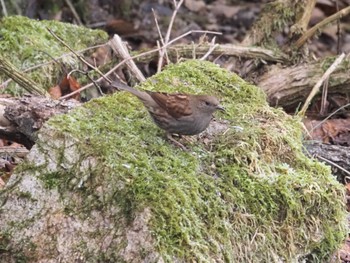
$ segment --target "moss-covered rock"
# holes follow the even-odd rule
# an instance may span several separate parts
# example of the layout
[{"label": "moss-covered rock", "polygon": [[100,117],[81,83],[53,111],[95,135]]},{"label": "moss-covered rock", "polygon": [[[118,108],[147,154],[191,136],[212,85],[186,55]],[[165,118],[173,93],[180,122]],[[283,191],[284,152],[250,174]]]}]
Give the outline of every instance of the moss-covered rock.
[{"label": "moss-covered rock", "polygon": [[165,71],[149,79],[138,88],[213,94],[220,98],[227,112],[217,114],[217,123],[224,123],[225,129],[185,144],[191,151],[185,152],[166,141],[161,130],[152,123],[141,103],[129,93],[120,92],[108,97],[94,100],[68,114],[54,117],[42,128],[37,143],[30,153],[27,163],[13,175],[7,189],[1,194],[0,233],[6,234],[7,257],[12,259],[16,253],[22,257],[30,256],[29,262],[59,258],[64,262],[71,262],[77,259],[88,262],[293,262],[307,258],[319,262],[326,260],[346,235],[343,187],[337,183],[326,166],[308,158],[302,153],[302,135],[300,121],[266,105],[264,94],[256,87],[246,83],[234,74],[228,72],[209,62],[188,61],[183,63],[169,66]]},{"label": "moss-covered rock", "polygon": [[[39,21],[20,16],[3,17],[0,21],[0,51],[3,56],[8,59],[20,70],[25,70],[31,67],[40,65],[46,62],[52,62],[27,72],[28,76],[40,86],[47,89],[57,84],[58,79],[62,77],[62,72],[58,73],[62,67],[53,61],[52,57],[57,58],[65,54],[67,54],[59,61],[68,68],[79,68],[80,61],[64,46],[53,37],[47,29],[51,29],[54,33],[60,37],[75,51],[79,51],[96,44],[106,42],[108,37],[106,33],[100,30],[93,30],[66,23],[55,21]],[[6,81],[7,77],[0,72],[0,82]],[[15,84],[11,82],[10,89],[12,86],[12,92],[20,92],[20,90],[13,89]]]}]

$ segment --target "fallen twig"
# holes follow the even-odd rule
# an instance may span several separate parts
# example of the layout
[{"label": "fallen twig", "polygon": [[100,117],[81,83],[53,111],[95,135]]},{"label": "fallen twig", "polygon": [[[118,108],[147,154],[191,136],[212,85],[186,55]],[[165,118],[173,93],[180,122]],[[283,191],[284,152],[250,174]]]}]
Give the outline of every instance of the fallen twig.
[{"label": "fallen twig", "polygon": [[343,60],[345,58],[345,54],[344,53],[340,55],[326,71],[321,78],[315,85],[311,91],[304,104],[300,112],[299,111],[299,115],[304,116],[307,109],[309,105],[314,97],[319,91],[320,88],[322,84],[335,70],[338,66]]},{"label": "fallen twig", "polygon": [[132,59],[125,44],[119,36],[115,34],[112,39],[112,40],[109,41],[109,44],[115,53],[119,54],[122,59],[128,59],[126,62],[127,66],[135,75],[137,79],[141,82],[145,80],[145,78],[141,71],[138,68]]},{"label": "fallen twig", "polygon": [[[105,76],[96,80],[96,83],[100,81],[111,74],[117,69],[125,63],[130,60],[148,55],[159,51],[161,48],[156,48],[157,49],[150,50],[146,52],[133,56],[130,57],[123,60],[106,73],[101,75]],[[221,33],[219,32],[212,31],[192,30],[194,31],[189,31],[174,39],[170,41],[164,46],[162,48],[169,46],[180,39],[192,33],[201,33],[214,34],[221,35]],[[75,94],[80,92],[94,85],[92,84],[94,83],[88,83],[90,84],[86,85],[79,89],[71,93],[61,97],[60,100],[63,100],[72,96]]]}]

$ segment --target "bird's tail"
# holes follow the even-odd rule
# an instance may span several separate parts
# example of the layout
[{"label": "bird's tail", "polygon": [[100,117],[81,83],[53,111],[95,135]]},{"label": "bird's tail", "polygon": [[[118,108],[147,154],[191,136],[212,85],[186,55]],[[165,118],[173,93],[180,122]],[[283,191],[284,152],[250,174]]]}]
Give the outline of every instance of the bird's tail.
[{"label": "bird's tail", "polygon": [[145,101],[149,100],[150,95],[147,93],[146,92],[135,89],[125,84],[119,80],[111,82],[111,86],[112,86],[116,88],[121,91],[127,91],[131,93],[140,99],[140,100]]}]

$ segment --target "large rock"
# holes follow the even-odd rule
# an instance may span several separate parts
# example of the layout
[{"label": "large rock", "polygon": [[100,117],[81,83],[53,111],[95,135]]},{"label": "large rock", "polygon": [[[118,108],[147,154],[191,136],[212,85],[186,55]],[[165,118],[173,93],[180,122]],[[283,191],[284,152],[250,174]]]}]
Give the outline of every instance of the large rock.
[{"label": "large rock", "polygon": [[300,121],[266,105],[264,94],[257,88],[246,83],[236,76],[209,62],[188,61],[171,66],[138,88],[213,94],[221,98],[228,112],[216,114],[216,120],[204,134],[189,141],[181,140],[191,151],[185,152],[166,141],[161,130],[152,123],[141,103],[129,93],[120,92],[108,97],[94,100],[64,115],[54,117],[40,130],[37,143],[31,151],[26,162],[17,169],[6,188],[0,194],[0,244],[1,262],[14,262],[19,259],[28,262],[294,262],[300,260],[325,261],[346,235],[343,187],[337,183],[326,166],[308,158],[302,152],[302,137]]}]

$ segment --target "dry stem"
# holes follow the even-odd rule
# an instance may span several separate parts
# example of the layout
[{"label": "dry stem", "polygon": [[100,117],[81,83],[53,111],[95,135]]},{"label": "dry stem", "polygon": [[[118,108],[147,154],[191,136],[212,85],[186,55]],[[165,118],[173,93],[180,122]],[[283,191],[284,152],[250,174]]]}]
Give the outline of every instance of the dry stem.
[{"label": "dry stem", "polygon": [[329,17],[325,19],[311,28],[302,35],[296,42],[296,47],[299,48],[310,38],[319,30],[328,24],[332,22],[337,19],[339,19],[349,14],[350,12],[350,6],[343,9]]},{"label": "dry stem", "polygon": [[[100,81],[111,74],[117,69],[125,63],[130,60],[144,56],[151,54],[155,52],[158,52],[161,48],[157,48],[131,57],[125,59],[119,63],[106,73],[103,75],[102,73],[102,77],[96,80],[96,83]],[[220,35],[221,33],[213,31],[212,31],[192,30],[194,31],[189,31],[174,39],[170,41],[164,46],[162,48],[165,48],[169,46],[173,43],[186,36],[192,33],[201,33],[214,34],[218,34]],[[93,83],[91,83],[71,93],[61,97],[60,100],[63,100],[92,86],[93,86]]]},{"label": "dry stem", "polygon": [[83,24],[74,6],[70,0],[65,0],[65,1],[72,13],[78,24],[79,25],[83,25]]},{"label": "dry stem", "polygon": [[321,78],[316,84],[313,88],[306,100],[299,114],[300,115],[304,116],[307,109],[309,105],[314,97],[319,91],[320,88],[322,84],[335,70],[338,66],[343,60],[345,58],[345,54],[344,53],[339,56],[327,70]]},{"label": "dry stem", "polygon": [[109,43],[109,44],[115,53],[120,55],[123,60],[127,59],[126,64],[129,69],[130,70],[134,73],[137,79],[141,82],[143,82],[145,79],[144,75],[142,73],[138,68],[133,60],[132,60],[127,48],[125,44],[119,36],[115,34],[113,38]]},{"label": "dry stem", "polygon": [[174,6],[175,8],[170,21],[167,32],[165,37],[163,46],[160,50],[160,54],[158,62],[158,67],[157,71],[160,72],[163,64],[164,55],[166,52],[166,46],[168,45],[172,28],[176,15],[184,0],[180,0],[180,2],[178,3],[174,0]]}]

